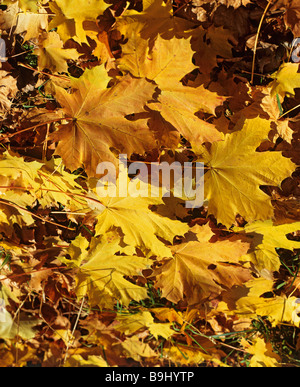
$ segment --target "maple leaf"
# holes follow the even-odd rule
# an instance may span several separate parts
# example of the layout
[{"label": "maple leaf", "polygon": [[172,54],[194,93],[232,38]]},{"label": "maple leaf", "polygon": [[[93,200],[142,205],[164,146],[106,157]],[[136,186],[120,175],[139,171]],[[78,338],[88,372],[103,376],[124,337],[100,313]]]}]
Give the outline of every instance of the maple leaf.
[{"label": "maple leaf", "polygon": [[[38,161],[26,161],[22,158],[12,154],[7,151],[2,156],[0,163],[1,176],[0,181],[1,186],[0,190],[4,193],[5,200],[10,200],[11,202],[20,206],[32,206],[37,199],[42,207],[49,207],[60,204],[64,206],[66,210],[75,211],[82,210],[86,205],[86,201],[84,197],[85,192],[82,188],[76,181],[77,176],[69,173],[65,171],[60,159],[53,159],[44,164]],[[13,179],[14,183],[10,183]]]},{"label": "maple leaf", "polygon": [[288,96],[294,96],[295,94],[294,88],[300,88],[300,81],[299,64],[295,63],[289,63],[285,63],[281,65],[276,73],[272,74],[273,81],[268,85],[271,89],[271,96],[278,94],[283,97]]},{"label": "maple leaf", "polygon": [[123,250],[120,245],[121,240],[116,233],[111,232],[102,236],[101,239],[94,240],[90,249],[85,251],[87,246],[86,242],[82,242],[83,236],[79,240],[75,240],[75,245],[71,244],[67,252],[71,257],[71,259],[61,258],[62,262],[73,267],[77,267],[79,270],[76,276],[76,292],[79,298],[88,295],[90,304],[102,307],[112,307],[115,298],[126,305],[133,300],[139,301],[148,297],[147,290],[125,279],[124,276],[132,276],[141,274],[141,270],[147,267],[147,260],[143,257],[123,255],[115,255]]},{"label": "maple leaf", "polygon": [[147,358],[156,357],[157,355],[155,351],[151,348],[149,344],[142,341],[136,336],[132,336],[125,339],[121,344],[122,347],[127,355],[127,357],[131,357],[133,359],[137,361],[141,361],[142,359],[143,358]]},{"label": "maple leaf", "polygon": [[294,302],[296,298],[295,296],[288,297],[284,296],[263,297],[264,294],[273,292],[274,281],[272,280],[260,277],[251,280],[244,284],[243,287],[232,288],[224,298],[224,301],[220,302],[218,306],[218,310],[230,314],[236,315],[242,318],[256,318],[256,316],[268,317],[273,327],[283,322],[287,322],[294,325],[293,315],[294,309]]},{"label": "maple leaf", "polygon": [[245,282],[250,278],[249,271],[238,264],[240,257],[247,252],[249,245],[240,241],[232,242],[228,240],[220,241],[213,243],[204,238],[199,241],[191,241],[177,245],[172,247],[173,257],[162,261],[162,266],[155,270],[153,274],[156,278],[156,287],[162,289],[162,296],[173,302],[177,302],[186,295],[189,304],[198,303],[205,298],[213,294],[219,294],[222,290],[223,286],[228,287]]},{"label": "maple leaf", "polygon": [[71,2],[67,0],[56,0],[50,3],[50,9],[56,14],[49,24],[49,29],[57,28],[57,31],[63,41],[76,36],[80,42],[87,44],[86,33],[83,27],[83,22],[89,20],[96,21],[97,17],[103,13],[109,5],[102,0],[89,0],[88,2],[84,0],[78,0]]},{"label": "maple leaf", "polygon": [[38,173],[39,180],[37,179],[36,189],[33,191],[40,204],[44,207],[49,207],[55,204],[58,206],[63,205],[66,212],[68,211],[83,212],[88,210],[85,197],[86,192],[76,180],[77,176],[66,171],[61,159],[57,158],[49,161],[42,165]]},{"label": "maple leaf", "polygon": [[55,31],[51,31],[46,34],[39,47],[39,48],[34,51],[34,55],[38,55],[38,67],[42,70],[46,68],[54,72],[68,72],[67,60],[77,60],[80,54],[78,53],[76,49],[63,49],[63,43],[60,39],[59,35]]},{"label": "maple leaf", "polygon": [[179,39],[175,37],[169,40],[165,40],[159,35],[155,40],[153,45],[149,46],[149,41],[142,39],[136,35],[130,38],[126,44],[122,45],[122,56],[117,62],[120,69],[131,73],[134,77],[145,77],[156,82],[161,89],[168,87],[177,83],[188,73],[197,68],[192,62],[192,57],[194,53],[191,48],[190,39]]},{"label": "maple leaf", "polygon": [[164,39],[169,39],[175,36],[180,37],[184,36],[184,32],[190,30],[194,25],[194,23],[185,19],[177,17],[173,15],[173,6],[172,1],[168,0],[167,1],[159,0],[143,0],[143,9],[141,13],[135,10],[127,10],[120,16],[116,18],[116,23],[115,27],[127,38],[131,38],[134,36],[139,36],[143,39],[153,39],[160,34]]},{"label": "maple leaf", "polygon": [[[12,0],[2,0],[2,2],[1,3],[5,5],[10,5],[14,4],[20,8],[20,9],[26,13],[28,11],[33,12],[37,12],[39,8],[39,3],[41,3],[40,1],[36,0],[16,0],[18,1]],[[46,1],[42,1],[43,4]]]},{"label": "maple leaf", "polygon": [[268,134],[270,130],[270,122],[257,117],[256,119],[245,120],[242,129],[226,135],[223,141],[214,142],[211,147],[210,151],[205,153],[203,160],[209,169],[205,175],[205,198],[208,199],[208,212],[216,217],[218,221],[230,228],[235,219],[235,215],[240,215],[249,222],[256,220],[265,220],[273,217],[273,209],[270,197],[260,189],[261,185],[279,186],[282,180],[291,175],[296,166],[288,159],[282,156],[281,152],[256,152],[256,148],[259,146],[263,139],[267,139]]},{"label": "maple leaf", "polygon": [[275,142],[278,136],[279,136],[289,143],[291,143],[293,136],[293,131],[289,125],[289,119],[282,120],[280,116],[282,115],[282,110],[280,110],[281,104],[283,102],[283,98],[279,96],[271,96],[271,87],[259,87],[261,88],[256,88],[251,91],[251,95],[253,102],[244,108],[239,111],[235,116],[234,122],[237,122],[240,117],[246,117],[249,119],[254,118],[258,116],[261,118],[272,120],[271,127],[272,129],[276,128],[277,132],[271,141]]},{"label": "maple leaf", "polygon": [[[284,120],[279,119],[282,113],[279,108],[279,104],[275,96],[271,97],[271,90],[268,86],[266,89],[266,95],[262,99],[260,106],[260,114],[261,118],[266,118],[262,116],[262,111],[267,113],[270,119],[274,122],[278,135],[283,139],[289,143],[291,143],[293,136],[293,130],[290,128],[288,119]],[[275,142],[276,139],[276,135],[272,141]]]},{"label": "maple leaf", "polygon": [[30,318],[22,313],[18,322],[14,321],[10,313],[5,309],[0,313],[4,314],[2,316],[0,328],[0,339],[6,339],[10,340],[14,339],[17,335],[26,340],[30,340],[34,337],[36,333],[33,328],[41,323],[42,320],[34,318]]},{"label": "maple leaf", "polygon": [[216,348],[209,339],[203,337],[199,338],[197,336],[197,346],[190,346],[182,345],[179,343],[170,347],[163,347],[163,354],[165,358],[178,365],[185,366],[198,366],[205,361],[209,361],[218,366],[225,366],[220,359],[225,355],[223,351]]},{"label": "maple leaf", "polygon": [[151,109],[155,109],[159,111],[165,120],[173,125],[185,139],[189,141],[194,149],[197,149],[197,145],[201,144],[204,142],[213,142],[223,139],[223,134],[216,129],[214,125],[200,119],[195,114],[200,111],[215,114],[215,108],[223,103],[225,98],[217,95],[217,93],[213,93],[201,86],[194,88],[178,84],[162,90],[158,98],[160,103],[149,103],[148,105]]},{"label": "maple leaf", "polygon": [[270,342],[266,343],[262,338],[258,337],[250,344],[246,339],[242,338],[241,342],[240,342],[246,351],[248,353],[252,355],[249,365],[252,367],[278,367],[280,359],[279,355],[273,352],[272,346]]},{"label": "maple leaf", "polygon": [[[140,248],[145,254],[151,253],[160,257],[171,256],[170,248],[161,240],[164,240],[172,243],[175,236],[180,235],[184,235],[189,229],[187,224],[158,214],[149,208],[152,205],[156,205],[163,204],[162,197],[131,197],[127,190],[127,196],[123,197],[100,197],[101,204],[95,212],[97,223],[95,227],[95,236],[104,234],[113,227],[119,227],[122,231],[124,235],[124,242],[128,245]],[[118,179],[116,187],[118,191],[120,182]],[[145,188],[148,189],[148,184],[144,183]]]},{"label": "maple leaf", "polygon": [[[266,269],[272,271],[279,270],[281,263],[276,248],[281,248],[291,250],[300,248],[299,242],[297,241],[287,239],[287,235],[293,232],[300,230],[300,222],[290,223],[291,224],[274,225],[270,219],[265,221],[256,221],[250,224],[248,224],[244,227],[244,231],[249,235],[253,236],[253,247],[246,257],[252,261],[259,270]],[[237,230],[242,230],[241,228],[237,228]]]},{"label": "maple leaf", "polygon": [[166,339],[172,336],[176,332],[171,328],[172,324],[170,323],[156,323],[150,312],[146,311],[142,311],[135,314],[123,315],[119,315],[115,320],[119,323],[115,325],[115,329],[126,334],[126,335],[130,335],[136,332],[142,328],[148,328],[150,333],[158,340],[158,335]]},{"label": "maple leaf", "polygon": [[201,86],[195,88],[182,85],[179,81],[188,73],[192,71],[195,67],[192,62],[192,58],[194,53],[191,48],[189,39],[179,39],[175,37],[169,40],[164,40],[158,35],[150,49],[148,41],[142,39],[138,36],[133,36],[126,44],[122,46],[122,56],[117,62],[119,68],[123,71],[129,72],[136,77],[145,77],[156,82],[161,90],[159,97],[159,103],[151,103],[147,105],[152,109],[158,110],[166,121],[170,122],[184,137],[193,144],[206,141],[216,141],[222,139],[222,134],[212,125],[196,117],[195,113],[202,111],[214,114],[215,108],[223,103],[225,98],[213,93]]},{"label": "maple leaf", "polygon": [[79,79],[71,78],[72,93],[70,94],[61,87],[55,85],[55,97],[62,106],[65,116],[73,120],[65,125],[60,126],[59,130],[51,135],[51,139],[58,142],[56,153],[60,155],[69,169],[74,170],[84,165],[89,176],[95,176],[98,163],[102,161],[110,161],[116,164],[117,160],[111,151],[112,147],[129,156],[133,153],[144,153],[147,149],[151,150],[155,143],[154,135],[149,130],[146,119],[141,119],[134,121],[126,119],[125,116],[143,111],[144,106],[154,92],[154,85],[143,79],[135,79],[129,76],[123,77],[120,81],[110,88],[106,88],[109,78],[103,65],[85,71]]}]

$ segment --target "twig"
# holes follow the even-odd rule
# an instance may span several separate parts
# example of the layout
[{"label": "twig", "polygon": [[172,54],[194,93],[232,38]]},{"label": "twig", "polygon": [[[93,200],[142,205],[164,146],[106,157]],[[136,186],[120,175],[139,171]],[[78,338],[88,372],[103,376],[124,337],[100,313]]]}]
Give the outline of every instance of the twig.
[{"label": "twig", "polygon": [[299,104],[296,106],[284,113],[279,116],[278,119],[282,118],[284,116],[294,110],[300,107],[300,104]]},{"label": "twig", "polygon": [[20,130],[16,132],[5,135],[0,137],[0,140],[10,138],[18,134],[20,134],[27,131],[31,130],[35,130],[36,128],[40,126],[49,124],[57,122],[64,120],[70,120],[71,118],[66,117],[62,117],[56,119],[44,122],[38,123],[36,125]]},{"label": "twig", "polygon": [[253,86],[254,71],[256,55],[258,40],[261,28],[264,18],[267,12],[269,7],[272,3],[272,0],[269,0],[267,5],[260,20],[255,40],[254,48],[253,53],[253,57],[251,75],[251,80],[250,82]]},{"label": "twig", "polygon": [[58,227],[73,231],[77,231],[76,230],[75,228],[71,228],[46,219],[40,216],[35,214],[28,210],[14,203],[0,199],[0,203],[1,203],[8,206],[16,208],[18,210],[20,210],[29,214],[34,217],[35,217],[43,221],[54,225],[57,227]]},{"label": "twig", "polygon": [[[71,338],[73,337],[79,321],[83,306],[84,300],[85,302],[85,297],[83,297],[82,300],[77,316],[77,318],[72,331],[71,334]],[[64,364],[67,358],[68,352],[71,342],[71,340],[68,340],[68,341],[64,358],[63,363]],[[75,337],[72,341],[72,345],[74,343]]]},{"label": "twig", "polygon": [[28,65],[24,64],[20,62],[18,62],[18,65],[22,67],[24,67],[32,71],[40,73],[46,75],[50,77],[54,77],[65,80],[69,80],[69,78],[68,77],[52,74],[47,73],[34,68]]}]

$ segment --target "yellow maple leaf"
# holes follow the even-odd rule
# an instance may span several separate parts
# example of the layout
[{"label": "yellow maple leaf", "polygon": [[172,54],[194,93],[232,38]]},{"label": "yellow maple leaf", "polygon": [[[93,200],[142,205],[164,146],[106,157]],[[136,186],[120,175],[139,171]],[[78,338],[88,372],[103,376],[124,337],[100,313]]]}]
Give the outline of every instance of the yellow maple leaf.
[{"label": "yellow maple leaf", "polygon": [[[32,39],[36,39],[39,34],[42,30],[47,30],[48,26],[48,15],[46,11],[43,7],[38,8],[34,13],[26,11],[21,13],[17,2],[9,2],[8,8],[4,11],[1,16],[0,25],[1,29],[14,29],[14,34],[21,34],[23,37],[23,41],[28,41]],[[32,2],[33,4],[36,2]]]},{"label": "yellow maple leaf", "polygon": [[215,108],[223,103],[225,98],[207,90],[202,85],[197,88],[185,86],[179,83],[172,85],[170,82],[170,88],[166,88],[162,90],[158,98],[160,103],[152,103],[148,104],[149,108],[158,110],[165,120],[173,125],[185,139],[191,143],[192,148],[196,150],[198,145],[204,142],[213,142],[223,139],[223,134],[217,130],[214,125],[198,118],[195,114],[200,111],[215,115]]},{"label": "yellow maple leaf", "polygon": [[277,72],[272,75],[273,81],[268,85],[271,89],[271,96],[275,96],[277,94],[282,97],[289,96],[294,96],[295,94],[294,88],[300,88],[300,82],[299,63],[292,63],[288,62],[281,65]]},{"label": "yellow maple leaf", "polygon": [[42,320],[30,317],[24,313],[21,314],[18,322],[14,321],[12,315],[5,309],[1,311],[0,339],[6,339],[11,340],[18,336],[26,340],[30,340],[35,336],[36,332],[33,328],[40,324],[41,324]]},{"label": "yellow maple leaf", "polygon": [[1,4],[8,5],[14,4],[16,5],[24,12],[37,12],[41,3],[45,3],[45,0],[41,1],[37,0],[2,0]]},{"label": "yellow maple leaf", "polygon": [[69,39],[75,37],[82,43],[87,43],[86,33],[83,27],[83,22],[89,20],[96,21],[97,17],[103,13],[109,5],[102,0],[78,0],[70,2],[69,0],[56,0],[50,3],[50,9],[55,13],[55,17],[51,21],[49,25],[49,29],[57,28],[57,31],[61,38],[64,42]]},{"label": "yellow maple leaf", "polygon": [[141,361],[143,357],[144,358],[156,357],[157,353],[151,348],[149,344],[142,341],[136,336],[131,336],[133,337],[127,337],[121,344],[122,347],[126,356],[126,357],[130,357],[136,361]]},{"label": "yellow maple leaf", "polygon": [[[217,309],[226,313],[235,315],[241,318],[257,318],[257,316],[268,317],[273,327],[281,323],[289,323],[293,325],[300,324],[295,322],[293,313],[295,308],[294,303],[296,297],[276,296],[272,296],[273,286],[273,281],[265,278],[259,277],[246,282],[243,287],[238,287],[229,291],[224,297],[224,301],[220,302]],[[264,297],[265,294],[270,294],[270,297]]]},{"label": "yellow maple leaf", "polygon": [[82,196],[85,192],[79,184],[75,181],[77,177],[65,171],[60,159],[52,159],[44,164],[38,161],[26,161],[22,158],[12,154],[7,151],[2,156],[0,163],[0,170],[1,174],[0,181],[1,186],[0,190],[3,194],[3,199],[8,200],[13,203],[23,207],[30,206],[38,199],[40,204],[44,207],[50,207],[59,203],[65,206],[65,210],[74,211],[82,210],[85,206],[87,211],[86,200]]},{"label": "yellow maple leaf", "polygon": [[116,23],[115,27],[127,38],[130,38],[134,36],[139,36],[143,39],[153,39],[159,35],[160,35],[165,39],[171,39],[173,36],[182,37],[185,31],[189,31],[194,25],[194,23],[183,18],[177,17],[173,14],[173,6],[172,1],[168,0],[167,1],[159,0],[143,0],[143,10],[139,12],[135,10],[127,10],[120,16],[116,18]]},{"label": "yellow maple leaf", "polygon": [[77,354],[76,354],[69,356],[63,366],[66,367],[108,367],[108,365],[106,361],[99,355],[91,355],[87,356],[87,359],[84,359],[81,355]]},{"label": "yellow maple leaf", "polygon": [[249,354],[253,355],[250,360],[249,367],[278,367],[280,360],[280,356],[273,351],[271,343],[263,341],[265,340],[259,337],[258,337],[250,344],[246,339],[242,338],[240,343]]},{"label": "yellow maple leaf", "polygon": [[158,340],[158,335],[166,339],[172,336],[176,332],[171,328],[172,324],[170,323],[156,323],[150,312],[146,311],[139,311],[138,313],[125,315],[121,315],[117,316],[116,321],[119,323],[115,325],[115,329],[121,332],[125,333],[125,335],[130,335],[143,328],[148,328],[150,333]]},{"label": "yellow maple leaf", "polygon": [[46,68],[53,72],[68,72],[68,68],[67,63],[68,60],[77,60],[80,54],[78,53],[76,49],[63,49],[63,43],[60,39],[59,35],[54,31],[49,31],[42,40],[38,48],[34,52],[35,55],[38,55],[38,66],[41,71]]},{"label": "yellow maple leaf", "polygon": [[168,87],[177,83],[188,73],[197,68],[192,62],[192,58],[194,53],[190,44],[190,39],[179,39],[175,37],[169,40],[165,40],[158,36],[150,48],[148,40],[141,39],[138,35],[130,38],[126,44],[122,45],[122,56],[117,62],[120,69],[131,73],[134,77],[145,77],[156,82],[161,89]]},{"label": "yellow maple leaf", "polygon": [[[259,270],[266,269],[270,271],[278,271],[281,264],[276,250],[276,248],[281,248],[291,250],[300,248],[300,243],[297,241],[287,239],[287,234],[300,230],[300,222],[278,225],[273,225],[272,220],[267,220],[265,221],[256,221],[245,226],[244,230],[248,235],[253,237],[252,248],[245,257],[245,259],[250,259]],[[237,230],[242,231],[242,228],[237,228]]]},{"label": "yellow maple leaf", "polygon": [[79,269],[76,278],[76,292],[78,297],[81,298],[87,295],[91,305],[98,305],[101,307],[113,307],[115,299],[127,305],[133,300],[139,301],[148,297],[146,289],[131,282],[123,277],[128,276],[141,275],[142,269],[146,268],[148,263],[147,259],[133,255],[116,255],[124,250],[120,245],[121,239],[116,233],[111,232],[104,235],[99,239],[92,240],[90,249],[86,252],[87,244],[81,236],[77,237],[67,250],[66,253],[70,255],[70,258],[61,258],[62,262],[68,265]]},{"label": "yellow maple leaf", "polygon": [[145,77],[156,82],[161,90],[159,97],[159,103],[152,103],[147,105],[152,109],[158,110],[166,121],[170,122],[184,137],[193,144],[206,141],[216,141],[223,138],[222,134],[212,125],[198,118],[195,114],[200,111],[215,114],[215,108],[223,103],[225,98],[207,90],[202,85],[198,87],[192,87],[184,86],[179,82],[186,74],[192,71],[195,67],[192,62],[192,58],[194,53],[190,45],[190,39],[179,39],[175,37],[169,40],[165,40],[158,36],[150,47],[149,41],[141,39],[137,34],[129,39],[127,43],[122,46],[122,56],[117,62],[120,70],[129,72],[136,77]]},{"label": "yellow maple leaf", "polygon": [[[102,197],[98,199],[102,204],[94,211],[97,221],[95,228],[96,235],[102,235],[113,227],[119,227],[122,231],[124,235],[124,241],[127,245],[140,248],[146,254],[154,254],[161,258],[171,256],[171,252],[168,246],[162,240],[172,243],[175,236],[182,236],[188,232],[189,228],[187,224],[180,221],[171,219],[165,216],[162,216],[148,208],[152,205],[164,204],[162,197],[131,197],[127,189],[127,196],[121,197]],[[118,180],[116,185],[117,191],[120,184],[123,180]],[[144,188],[148,190],[150,185],[143,183]]]},{"label": "yellow maple leaf", "polygon": [[206,362],[211,362],[219,366],[224,366],[226,365],[220,361],[221,357],[224,357],[224,352],[218,349],[216,349],[212,342],[205,338],[197,338],[198,346],[190,346],[182,345],[179,343],[170,347],[163,348],[163,358],[174,363],[179,366],[198,366]]},{"label": "yellow maple leaf", "polygon": [[256,152],[256,149],[264,139],[267,139],[271,124],[266,120],[258,118],[245,120],[242,129],[226,135],[224,140],[213,143],[209,152],[205,152],[202,160],[208,168],[205,178],[205,197],[208,201],[208,212],[216,217],[218,221],[229,227],[234,223],[236,215],[240,215],[248,221],[271,219],[274,213],[270,197],[260,189],[260,185],[280,186],[281,182],[293,173],[296,166],[291,160],[282,156],[281,152]]}]

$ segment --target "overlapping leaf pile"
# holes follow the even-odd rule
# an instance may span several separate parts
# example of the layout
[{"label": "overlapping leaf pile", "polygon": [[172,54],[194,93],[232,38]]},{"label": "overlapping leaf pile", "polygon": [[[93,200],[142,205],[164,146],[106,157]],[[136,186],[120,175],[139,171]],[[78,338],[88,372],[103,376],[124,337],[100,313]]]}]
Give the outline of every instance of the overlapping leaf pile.
[{"label": "overlapping leaf pile", "polygon": [[[280,0],[271,4],[262,0],[192,1],[134,0],[126,1],[74,0],[2,0],[0,26],[6,46],[7,61],[1,62],[0,77],[1,152],[0,167],[1,297],[0,362],[2,366],[37,364],[44,366],[168,366],[183,365],[277,366],[296,363],[300,347],[299,322],[296,299],[300,297],[299,182],[299,65],[291,61],[292,48],[287,46],[299,33],[297,1]],[[204,162],[204,204],[199,208],[186,208],[185,197],[130,197],[98,197],[96,186],[98,179],[97,164],[108,161],[118,167],[120,154],[126,154],[129,162]],[[151,185],[140,182],[150,193]]]}]

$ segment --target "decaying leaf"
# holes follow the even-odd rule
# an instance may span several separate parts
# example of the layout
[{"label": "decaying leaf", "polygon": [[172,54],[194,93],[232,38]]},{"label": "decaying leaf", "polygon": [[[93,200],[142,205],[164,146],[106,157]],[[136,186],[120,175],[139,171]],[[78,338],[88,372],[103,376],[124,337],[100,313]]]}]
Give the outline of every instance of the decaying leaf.
[{"label": "decaying leaf", "polygon": [[0,70],[0,115],[3,119],[11,106],[13,98],[15,97],[18,89],[17,88],[17,83],[15,78],[13,77],[7,72],[3,70]]}]

